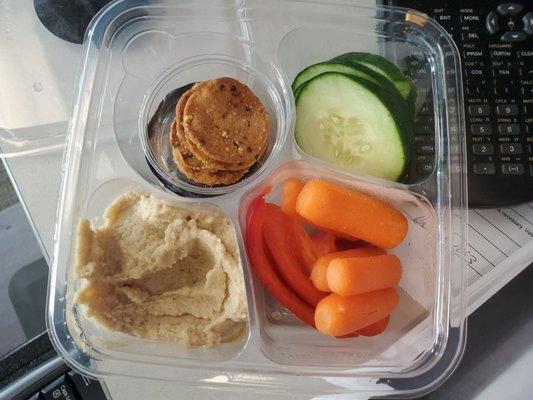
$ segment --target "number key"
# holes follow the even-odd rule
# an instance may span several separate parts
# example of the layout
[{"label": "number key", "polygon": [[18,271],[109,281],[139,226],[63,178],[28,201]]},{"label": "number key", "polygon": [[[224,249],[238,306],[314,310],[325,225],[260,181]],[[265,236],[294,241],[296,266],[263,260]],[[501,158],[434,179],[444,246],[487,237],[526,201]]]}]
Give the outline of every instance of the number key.
[{"label": "number key", "polygon": [[470,116],[486,116],[490,115],[490,109],[489,105],[472,105],[468,106],[468,112]]},{"label": "number key", "polygon": [[473,154],[480,155],[490,155],[494,154],[494,146],[491,144],[487,144],[477,143],[472,145]]},{"label": "number key", "polygon": [[520,125],[515,123],[511,124],[499,124],[497,128],[499,134],[501,135],[505,135],[509,134],[514,135],[520,134]]},{"label": "number key", "polygon": [[504,155],[513,155],[522,154],[523,150],[522,144],[518,143],[502,143],[504,144],[500,144],[499,149],[501,154]]},{"label": "number key", "polygon": [[488,135],[492,134],[492,126],[489,124],[471,124],[470,129],[472,134]]},{"label": "number key", "polygon": [[518,106],[515,104],[501,104],[496,106],[496,111],[497,115],[506,116],[514,116],[518,114]]}]

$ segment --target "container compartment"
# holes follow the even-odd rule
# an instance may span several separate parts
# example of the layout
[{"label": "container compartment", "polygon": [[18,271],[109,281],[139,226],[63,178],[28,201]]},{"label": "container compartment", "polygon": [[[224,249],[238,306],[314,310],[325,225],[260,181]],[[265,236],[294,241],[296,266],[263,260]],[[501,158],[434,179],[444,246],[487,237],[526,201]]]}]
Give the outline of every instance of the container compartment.
[{"label": "container compartment", "polygon": [[[437,263],[437,254],[440,249],[436,240],[438,227],[435,211],[427,199],[415,193],[396,188],[379,185],[367,180],[354,178],[301,161],[291,161],[279,166],[263,184],[273,189],[266,198],[268,202],[279,204],[281,186],[286,179],[294,178],[304,181],[314,178],[323,179],[362,191],[390,204],[405,215],[409,223],[408,235],[401,244],[387,253],[400,257],[404,271],[400,285],[400,306],[391,314],[391,322],[384,334],[370,338],[360,337],[349,339],[337,339],[326,336],[307,326],[282,307],[264,288],[256,277],[253,281],[253,293],[262,352],[273,362],[290,365],[326,365],[330,367],[350,367],[400,369],[408,368],[420,355],[428,352],[435,344],[438,336],[446,336],[440,323],[436,324],[444,315],[438,315],[437,308],[440,301],[437,288],[442,282],[442,274]],[[260,194],[262,186],[243,196],[239,209],[239,218],[241,230],[245,231],[247,210],[254,198]]]},{"label": "container compartment", "polygon": [[[65,299],[66,305],[66,323],[69,332],[78,347],[84,350],[85,355],[94,360],[105,359],[127,359],[132,361],[145,360],[149,358],[163,362],[172,362],[177,359],[190,360],[203,360],[207,362],[216,362],[225,361],[233,358],[242,351],[248,339],[249,334],[248,321],[237,339],[226,343],[222,343],[212,348],[191,348],[175,343],[168,343],[144,339],[120,332],[116,332],[102,326],[93,318],[87,316],[84,307],[79,305],[75,302],[75,292],[85,284],[83,278],[77,277],[72,267],[67,274],[68,285]],[[93,191],[82,211],[83,218],[88,219],[94,228],[100,228],[105,222],[103,217],[106,209],[112,202],[123,194],[132,193],[150,193],[178,206],[189,208],[222,216],[228,219],[237,251],[239,246],[231,218],[220,208],[210,203],[190,204],[181,203],[171,196],[154,188],[132,180],[119,178],[105,182]],[[76,259],[76,244],[72,253],[71,266],[75,265]],[[237,253],[237,262],[242,270],[241,256]],[[77,225],[73,231],[73,236],[77,237]]]}]

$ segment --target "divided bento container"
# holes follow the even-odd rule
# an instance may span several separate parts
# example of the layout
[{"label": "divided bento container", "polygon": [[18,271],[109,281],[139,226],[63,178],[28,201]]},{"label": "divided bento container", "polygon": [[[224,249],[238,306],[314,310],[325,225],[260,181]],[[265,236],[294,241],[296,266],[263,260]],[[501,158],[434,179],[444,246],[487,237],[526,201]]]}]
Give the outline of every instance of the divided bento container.
[{"label": "divided bento container", "polygon": [[[320,395],[357,393],[364,396],[411,396],[426,393],[442,382],[458,364],[465,342],[465,306],[464,271],[461,255],[466,242],[466,202],[461,79],[459,57],[454,43],[438,24],[415,12],[397,8],[357,7],[344,1],[170,1],[126,0],[111,3],[94,18],[85,37],[85,52],[65,155],[48,304],[48,328],[55,347],[69,365],[83,373],[98,377],[117,375],[171,380],[206,387]],[[247,333],[237,340],[206,349],[187,348],[178,344],[154,342],[106,330],[83,316],[72,299],[79,282],[73,273],[78,219],[85,218],[100,226],[105,208],[120,195],[132,190],[151,193],[174,203],[221,210],[233,223],[245,281],[249,317]],[[400,283],[401,301],[385,334],[372,338],[333,339],[306,327],[280,305],[264,289],[250,269],[244,244],[246,210],[265,185],[273,186],[268,199],[277,201],[281,182],[290,177],[320,177],[373,194],[400,209],[409,220],[409,236],[392,252],[400,257],[405,271]],[[399,183],[351,173],[307,156],[294,141],[295,104],[290,85],[296,74],[305,67],[349,51],[362,51],[383,55],[403,69],[414,61],[422,73],[414,79],[419,93],[417,111],[431,104],[435,151],[432,171],[425,178]],[[259,166],[238,183],[224,187],[201,187],[183,178],[169,159],[167,138],[171,115],[159,120],[160,137],[148,137],[147,125],[169,93],[189,83],[229,75],[248,85],[266,106],[270,117],[270,145]]]}]

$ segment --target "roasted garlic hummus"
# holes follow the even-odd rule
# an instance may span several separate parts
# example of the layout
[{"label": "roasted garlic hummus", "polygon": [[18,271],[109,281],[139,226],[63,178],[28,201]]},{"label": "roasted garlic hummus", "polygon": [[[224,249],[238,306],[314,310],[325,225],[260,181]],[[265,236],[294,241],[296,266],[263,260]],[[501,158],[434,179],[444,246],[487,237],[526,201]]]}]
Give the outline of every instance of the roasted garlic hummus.
[{"label": "roasted garlic hummus", "polygon": [[147,194],[133,193],[121,196],[110,205],[105,214],[105,225],[100,228],[92,227],[88,220],[81,220],[79,225],[76,266],[76,275],[85,282],[76,294],[75,300],[87,317],[91,317],[107,328],[148,339],[177,342],[191,346],[212,346],[220,342],[235,339],[244,329],[247,316],[244,283],[232,227],[229,221],[222,213],[175,205]]}]

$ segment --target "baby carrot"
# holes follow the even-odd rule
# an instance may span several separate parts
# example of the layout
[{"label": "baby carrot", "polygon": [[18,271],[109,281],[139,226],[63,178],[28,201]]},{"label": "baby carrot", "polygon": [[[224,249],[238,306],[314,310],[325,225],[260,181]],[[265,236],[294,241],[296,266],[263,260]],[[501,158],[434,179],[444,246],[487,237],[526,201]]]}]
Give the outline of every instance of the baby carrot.
[{"label": "baby carrot", "polygon": [[393,287],[381,290],[352,296],[342,296],[334,293],[329,295],[320,301],[317,306],[315,312],[315,325],[318,330],[326,335],[335,336],[341,336],[346,335],[372,324],[384,318],[392,312],[399,302],[399,295]]},{"label": "baby carrot", "polygon": [[402,269],[400,261],[395,255],[380,255],[372,257],[366,257],[336,258],[331,260],[327,267],[327,285],[332,292],[345,296],[349,296],[374,291],[396,286],[400,281],[402,273]]},{"label": "baby carrot", "polygon": [[380,334],[385,330],[388,325],[390,320],[390,316],[387,316],[387,317],[374,323],[356,331],[358,335],[370,337],[371,336],[376,336]]},{"label": "baby carrot", "polygon": [[336,240],[336,236],[329,232],[322,231],[318,231],[311,235],[311,239],[314,245],[316,256],[320,257],[333,252],[337,251]]},{"label": "baby carrot", "polygon": [[335,259],[359,257],[368,257],[386,254],[385,250],[370,245],[366,247],[331,253],[318,258],[318,259],[315,263],[310,277],[315,287],[319,290],[325,292],[331,292],[327,279],[327,269],[330,262]]},{"label": "baby carrot", "polygon": [[283,278],[292,289],[305,301],[310,305],[314,307],[325,295],[314,287],[308,276],[304,273],[300,264],[293,251],[293,246],[290,245],[293,238],[293,232],[292,219],[281,211],[279,207],[272,205],[270,214],[264,222],[263,229],[263,236],[266,246],[270,251],[280,273]]},{"label": "baby carrot", "polygon": [[262,229],[264,222],[269,216],[269,209],[271,205],[265,203],[262,194],[254,200],[249,209],[246,234],[246,247],[252,269],[269,293],[273,296],[284,306],[291,311],[300,319],[309,325],[314,327],[314,309],[306,303],[295,294],[279,276],[273,264],[267,255],[263,240]]},{"label": "baby carrot", "polygon": [[341,186],[321,179],[315,179],[306,182],[297,198],[296,211],[306,220],[314,225],[346,237],[363,240],[382,248],[390,249],[397,246],[405,238],[409,224],[403,214],[383,201],[359,191]]},{"label": "baby carrot", "polygon": [[304,185],[303,182],[297,179],[287,179],[283,184],[282,190],[281,201],[281,207],[282,211],[294,218],[299,219],[301,218],[295,209],[297,198],[300,192]]}]

